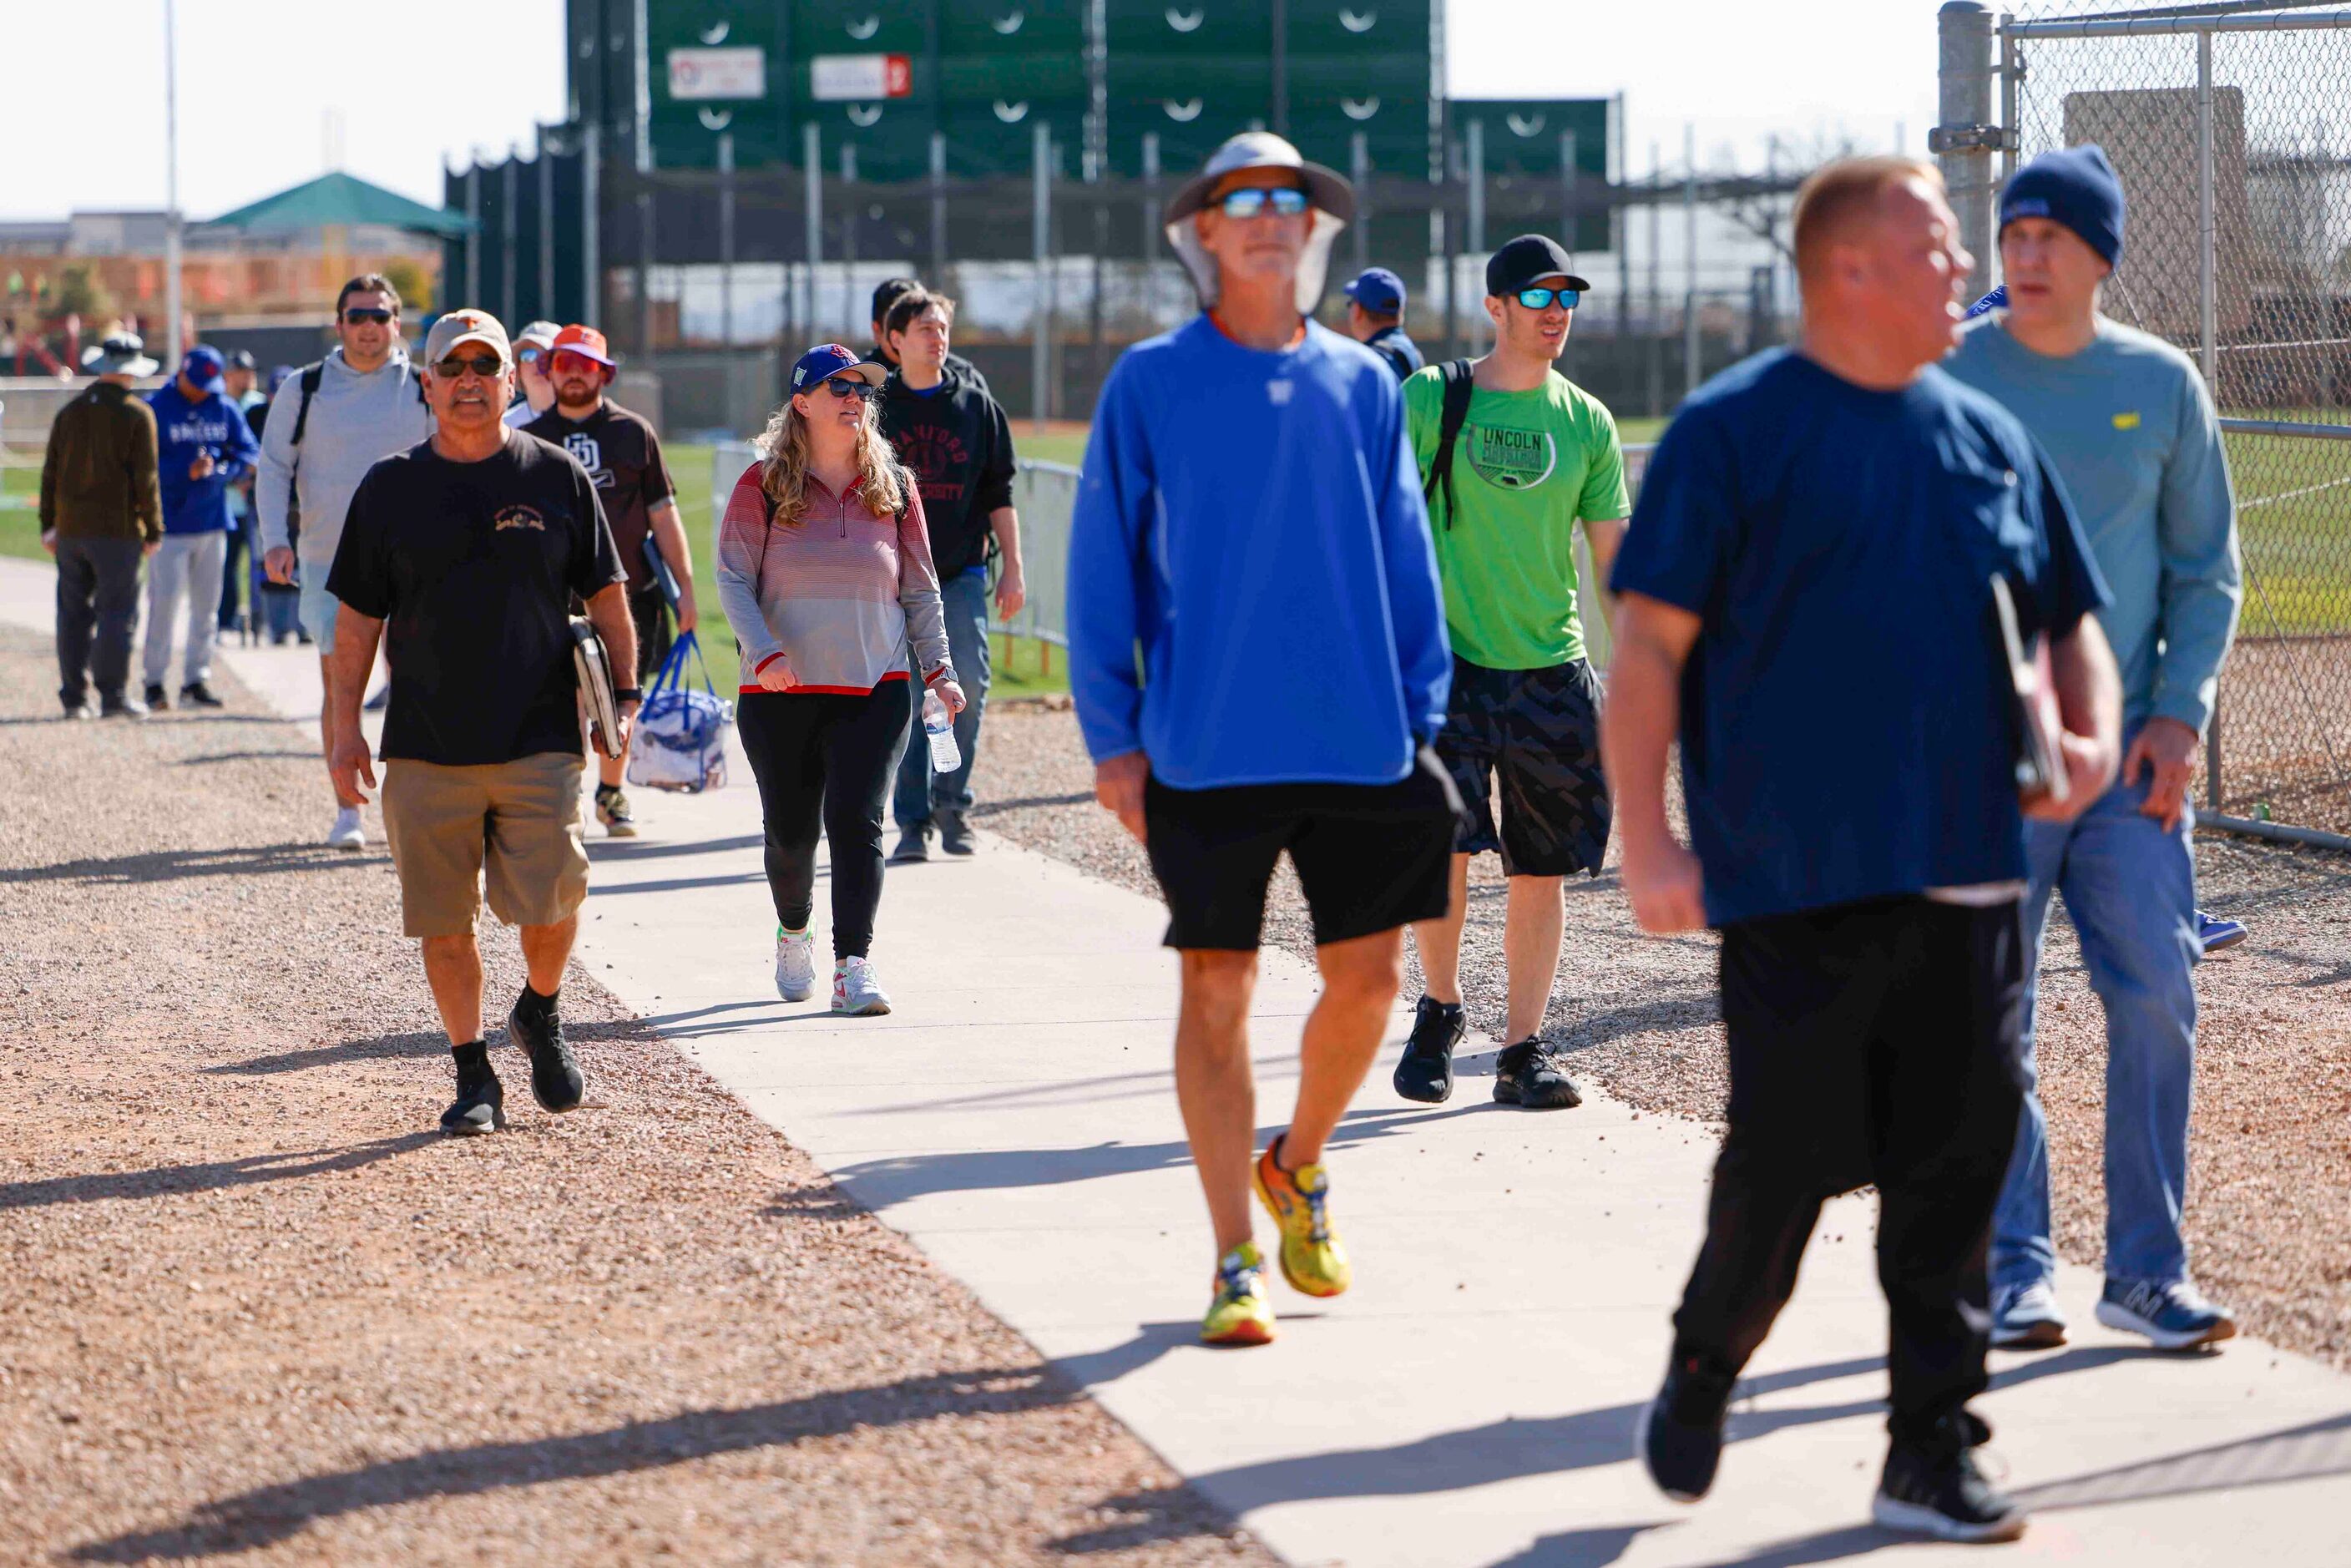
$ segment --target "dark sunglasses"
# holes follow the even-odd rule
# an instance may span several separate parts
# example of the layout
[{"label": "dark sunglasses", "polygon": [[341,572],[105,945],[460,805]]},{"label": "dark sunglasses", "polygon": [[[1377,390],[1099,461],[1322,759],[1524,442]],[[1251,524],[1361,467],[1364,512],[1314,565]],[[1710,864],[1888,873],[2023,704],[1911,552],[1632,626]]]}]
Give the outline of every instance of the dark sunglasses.
[{"label": "dark sunglasses", "polygon": [[876,391],[859,379],[838,376],[825,380],[823,386],[836,397],[844,401],[852,399],[870,399],[874,396]]},{"label": "dark sunglasses", "polygon": [[1297,187],[1245,187],[1229,192],[1220,200],[1219,208],[1226,217],[1239,220],[1254,218],[1266,210],[1269,204],[1277,215],[1294,216],[1306,211],[1309,204],[1306,191]]},{"label": "dark sunglasses", "polygon": [[503,362],[496,354],[482,353],[468,357],[451,356],[441,361],[433,368],[440,380],[454,382],[469,370],[486,379],[497,376],[504,368]]},{"label": "dark sunglasses", "polygon": [[344,310],[343,319],[346,324],[355,326],[362,323],[387,324],[394,319],[394,314],[392,310],[381,308],[351,308]]},{"label": "dark sunglasses", "polygon": [[1539,310],[1550,308],[1555,298],[1561,309],[1574,310],[1580,303],[1580,291],[1574,289],[1534,287],[1519,290],[1514,298],[1525,308]]}]

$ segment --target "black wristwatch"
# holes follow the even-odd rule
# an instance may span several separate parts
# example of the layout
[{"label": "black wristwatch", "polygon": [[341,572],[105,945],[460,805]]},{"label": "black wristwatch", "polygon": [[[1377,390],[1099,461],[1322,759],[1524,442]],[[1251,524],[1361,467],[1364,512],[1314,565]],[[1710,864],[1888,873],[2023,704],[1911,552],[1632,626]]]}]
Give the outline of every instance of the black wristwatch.
[{"label": "black wristwatch", "polygon": [[632,701],[643,703],[643,693],[640,688],[631,687],[629,688],[616,688],[612,694],[615,704]]}]

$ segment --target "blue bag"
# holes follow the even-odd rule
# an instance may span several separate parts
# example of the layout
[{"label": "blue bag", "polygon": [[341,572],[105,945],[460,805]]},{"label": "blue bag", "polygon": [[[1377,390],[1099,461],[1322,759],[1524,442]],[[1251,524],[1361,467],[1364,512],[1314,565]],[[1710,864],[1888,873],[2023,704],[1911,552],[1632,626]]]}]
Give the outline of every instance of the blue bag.
[{"label": "blue bag", "polygon": [[[723,787],[726,781],[725,727],[733,719],[732,706],[716,696],[694,632],[681,634],[656,675],[638,715],[627,779],[634,786],[688,792]],[[685,682],[686,662],[690,655],[700,671],[702,690],[690,690]]]}]

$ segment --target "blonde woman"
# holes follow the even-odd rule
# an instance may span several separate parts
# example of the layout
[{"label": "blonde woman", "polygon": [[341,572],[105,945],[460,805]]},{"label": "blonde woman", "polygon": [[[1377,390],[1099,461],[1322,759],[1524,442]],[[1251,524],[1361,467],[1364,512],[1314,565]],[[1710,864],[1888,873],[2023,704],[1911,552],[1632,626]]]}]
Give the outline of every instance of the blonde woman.
[{"label": "blonde woman", "polygon": [[716,576],[721,601],[737,639],[744,672],[737,726],[762,797],[766,869],[778,920],[774,980],[784,1000],[805,1000],[814,990],[812,915],[816,845],[820,829],[831,850],[834,1013],[872,1016],[891,1010],[869,958],[884,866],[881,843],[885,794],[909,729],[915,697],[907,659],[910,643],[923,680],[956,713],[966,702],[950,665],[939,591],[919,493],[878,429],[872,398],[887,370],[835,343],[813,348],[794,365],[791,396],[772,418],[761,442],[763,457],[738,479],[723,515]]}]

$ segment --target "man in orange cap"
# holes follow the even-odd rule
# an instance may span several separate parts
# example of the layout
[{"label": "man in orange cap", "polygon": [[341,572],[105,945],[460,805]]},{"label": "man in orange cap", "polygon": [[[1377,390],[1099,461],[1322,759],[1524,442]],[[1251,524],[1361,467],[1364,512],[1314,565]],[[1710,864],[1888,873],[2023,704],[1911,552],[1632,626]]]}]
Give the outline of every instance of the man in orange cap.
[{"label": "man in orange cap", "polygon": [[[677,585],[676,631],[693,632],[698,620],[690,552],[658,437],[646,419],[614,403],[605,393],[617,370],[603,333],[590,327],[572,323],[555,334],[548,369],[557,400],[552,407],[521,427],[526,433],[559,445],[579,461],[593,480],[629,579],[628,599],[637,632],[637,685],[644,685],[667,659],[672,644],[665,598],[650,558],[656,549]],[[595,812],[610,837],[633,837],[637,828],[622,785],[627,758],[617,758],[600,757]]]}]

